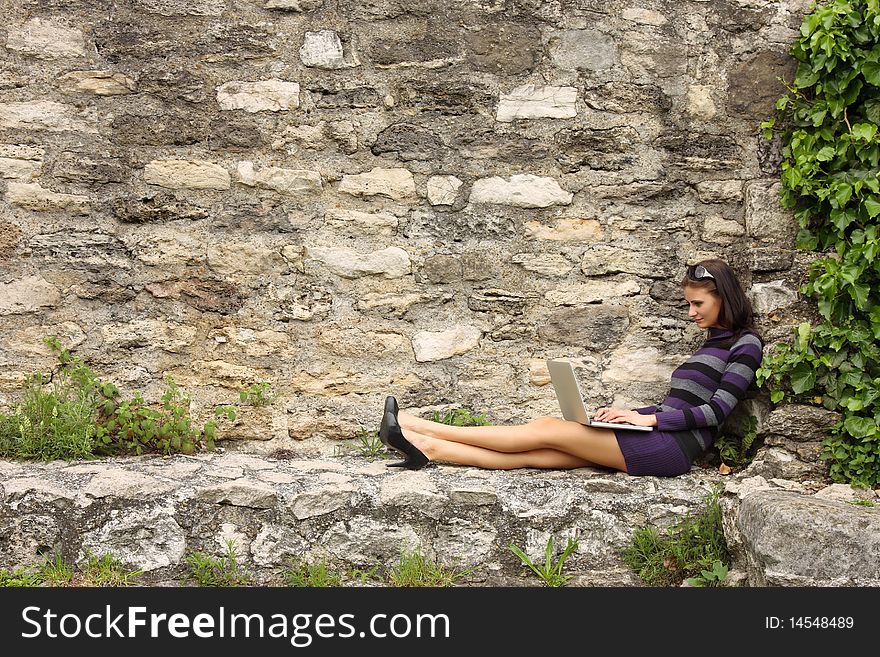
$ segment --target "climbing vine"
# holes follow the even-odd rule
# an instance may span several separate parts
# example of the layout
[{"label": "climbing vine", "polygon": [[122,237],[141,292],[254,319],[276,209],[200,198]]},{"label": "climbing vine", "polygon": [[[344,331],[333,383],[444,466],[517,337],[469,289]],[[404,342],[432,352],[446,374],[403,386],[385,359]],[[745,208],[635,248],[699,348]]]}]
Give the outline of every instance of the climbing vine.
[{"label": "climbing vine", "polygon": [[758,382],[769,388],[773,404],[785,399],[821,405],[841,413],[842,419],[825,438],[823,456],[831,460],[830,474],[834,480],[872,487],[880,485],[880,259],[880,182],[877,175],[880,158],[880,0],[835,0],[817,5],[803,21],[791,53],[799,64],[792,82],[785,85],[789,91],[776,102],[776,115],[761,126],[767,139],[782,135],[781,204],[793,210],[799,226],[796,242],[800,250],[818,252],[801,292],[816,301],[821,322],[797,326],[791,343],[777,344],[758,373]]}]

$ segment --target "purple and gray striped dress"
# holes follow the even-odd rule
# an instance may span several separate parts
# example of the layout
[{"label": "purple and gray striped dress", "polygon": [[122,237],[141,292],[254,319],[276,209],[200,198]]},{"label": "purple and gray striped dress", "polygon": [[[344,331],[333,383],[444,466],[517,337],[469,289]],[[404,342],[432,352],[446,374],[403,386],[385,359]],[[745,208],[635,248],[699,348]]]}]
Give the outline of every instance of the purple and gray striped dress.
[{"label": "purple and gray striped dress", "polygon": [[620,429],[615,432],[629,475],[674,476],[688,472],[695,458],[705,452],[714,442],[718,428],[745,394],[754,380],[762,359],[762,343],[756,335],[747,331],[734,341],[732,331],[711,327],[708,337],[699,350],[672,373],[670,393],[660,405],[635,409],[642,414],[656,414],[657,426],[649,433]]}]

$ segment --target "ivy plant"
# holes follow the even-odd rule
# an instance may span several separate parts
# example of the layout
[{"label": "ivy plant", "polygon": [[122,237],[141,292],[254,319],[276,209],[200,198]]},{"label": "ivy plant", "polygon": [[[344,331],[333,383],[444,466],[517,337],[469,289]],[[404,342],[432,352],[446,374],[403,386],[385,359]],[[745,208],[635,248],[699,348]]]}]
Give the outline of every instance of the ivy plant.
[{"label": "ivy plant", "polygon": [[824,440],[823,457],[830,459],[831,479],[869,487],[880,485],[880,289],[880,182],[877,175],[880,162],[880,0],[834,0],[817,4],[802,22],[799,36],[790,51],[798,63],[794,79],[786,85],[788,92],[776,102],[776,115],[761,126],[768,140],[779,134],[782,140],[781,205],[792,210],[800,228],[795,241],[799,249],[816,253],[801,292],[815,301],[821,320],[815,325],[800,323],[790,342],[776,344],[758,372],[758,382],[769,388],[773,404],[785,400],[812,403],[841,413],[841,420]]}]

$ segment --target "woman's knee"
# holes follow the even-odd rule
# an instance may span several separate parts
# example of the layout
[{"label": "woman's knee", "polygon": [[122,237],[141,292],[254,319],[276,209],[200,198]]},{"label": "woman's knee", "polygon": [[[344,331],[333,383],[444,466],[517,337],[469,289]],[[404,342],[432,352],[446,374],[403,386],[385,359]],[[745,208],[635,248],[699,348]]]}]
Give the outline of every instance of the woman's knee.
[{"label": "woman's knee", "polygon": [[545,427],[560,426],[564,421],[556,417],[552,416],[540,416],[531,421],[530,424],[540,427]]}]

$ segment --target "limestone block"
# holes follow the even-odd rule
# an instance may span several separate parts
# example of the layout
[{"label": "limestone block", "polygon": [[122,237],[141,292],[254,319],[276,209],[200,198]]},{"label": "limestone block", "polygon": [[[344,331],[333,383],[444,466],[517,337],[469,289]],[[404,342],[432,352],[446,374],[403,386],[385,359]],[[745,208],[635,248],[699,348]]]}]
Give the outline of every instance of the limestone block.
[{"label": "limestone block", "polygon": [[749,580],[756,586],[877,586],[880,581],[880,569],[876,556],[880,548],[880,516],[874,510],[788,491],[763,490],[744,497],[739,509],[736,526],[748,554]]},{"label": "limestone block", "polygon": [[207,251],[208,266],[214,271],[221,274],[245,273],[254,275],[271,273],[281,270],[284,264],[281,254],[274,248],[262,245],[256,242],[225,242],[214,244],[209,244]]},{"label": "limestone block", "polygon": [[154,160],[147,164],[144,170],[144,181],[149,184],[175,189],[206,189],[225,190],[231,188],[231,179],[227,170],[220,165],[211,162],[200,160]]},{"label": "limestone block", "polygon": [[171,268],[205,263],[207,258],[207,247],[199,237],[183,232],[170,231],[162,235],[136,233],[125,240],[135,258],[148,265],[165,268]]},{"label": "limestone block", "polygon": [[829,485],[815,493],[814,497],[822,499],[850,502],[862,500],[873,501],[879,496],[875,491],[868,489],[860,489],[848,484],[835,483]]},{"label": "limestone block", "polygon": [[[251,406],[238,406],[235,420],[231,421],[227,418],[221,418],[218,424],[217,440],[226,441],[270,441],[276,439],[286,439],[288,435],[287,413],[282,409],[277,409],[270,406],[261,407]],[[199,425],[206,421],[215,419],[212,408],[205,408],[198,420]]]},{"label": "limestone block", "polygon": [[[389,376],[363,370],[362,368],[322,367],[319,371],[294,373],[286,380],[286,384],[293,390],[309,395],[330,396],[343,396],[351,394],[372,394],[377,390],[387,388],[391,381]],[[305,438],[316,432],[328,432],[332,435],[337,436],[347,433],[353,434],[357,429],[353,421],[336,417],[313,418],[309,417],[294,417],[289,419],[290,436]]]},{"label": "limestone block", "polygon": [[328,226],[338,228],[349,229],[358,234],[387,235],[394,234],[399,224],[399,219],[395,215],[385,212],[365,212],[353,210],[333,209],[328,209],[325,215],[325,220]]},{"label": "limestone block", "polygon": [[48,336],[56,336],[65,348],[71,349],[83,343],[86,337],[81,327],[72,321],[66,321],[59,324],[51,325],[41,325],[30,327],[16,331],[9,335],[2,343],[7,348],[14,351],[31,355],[51,357],[54,353],[43,341]]},{"label": "limestone block", "polygon": [[184,558],[187,546],[186,536],[184,531],[163,505],[138,507],[115,514],[104,524],[99,526],[96,530],[83,534],[80,558],[85,558],[86,554],[112,554],[114,558],[125,564],[137,565],[138,569],[147,572],[170,566],[178,566]]},{"label": "limestone block", "polygon": [[258,82],[231,81],[217,87],[217,99],[221,110],[242,110],[253,113],[265,111],[279,112],[298,108],[300,104],[299,98],[300,88],[298,83],[276,79],[257,81]]},{"label": "limestone block", "polygon": [[122,183],[128,180],[130,172],[123,158],[107,156],[103,153],[91,149],[88,154],[75,151],[65,151],[57,155],[53,162],[52,174],[55,178],[73,182]]},{"label": "limestone block", "polygon": [[192,346],[196,339],[198,330],[195,326],[162,320],[155,320],[145,319],[122,324],[116,323],[107,324],[101,327],[102,336],[106,347],[113,349],[128,349],[140,347],[149,347],[173,353],[182,353]]},{"label": "limestone block", "polygon": [[634,381],[653,383],[665,383],[669,381],[672,373],[688,356],[666,356],[653,346],[643,348],[623,348],[615,350],[612,354],[608,365],[601,375],[602,383],[630,384]]},{"label": "limestone block", "polygon": [[360,328],[345,329],[333,328],[326,328],[319,331],[318,342],[322,349],[328,353],[339,356],[358,358],[366,357],[377,358],[392,356],[399,358],[411,359],[412,353],[410,340],[404,336],[397,333],[367,330]]},{"label": "limestone block", "polygon": [[6,200],[14,205],[35,211],[63,211],[83,215],[90,213],[90,201],[88,196],[58,193],[43,188],[37,183],[10,182],[7,186]]},{"label": "limestone block", "polygon": [[266,9],[275,9],[299,12],[305,12],[314,10],[323,6],[325,0],[254,0],[261,6]]},{"label": "limestone block", "polygon": [[81,30],[70,26],[61,21],[50,19],[32,18],[22,25],[9,28],[6,46],[9,50],[43,59],[53,59],[69,57],[83,57],[87,55],[85,38]]},{"label": "limestone block", "polygon": [[[793,80],[798,62],[783,49],[774,48],[771,50],[761,51],[756,54],[743,56],[727,70],[728,84],[728,106],[733,112],[753,119],[762,120],[773,113],[775,103],[783,92],[779,79]],[[786,39],[792,41],[800,35],[795,34]]]},{"label": "limestone block", "polygon": [[507,94],[501,93],[496,113],[496,120],[500,122],[511,122],[517,119],[559,118],[574,118],[577,114],[576,101],[578,91],[574,87],[539,86],[528,84],[516,88]]},{"label": "limestone block", "polygon": [[675,255],[669,247],[660,245],[652,250],[604,245],[596,245],[591,247],[585,252],[581,265],[582,272],[588,276],[602,275],[621,272],[654,278],[664,279],[673,275],[677,270],[678,265],[675,259]]},{"label": "limestone block", "polygon": [[27,181],[31,180],[40,174],[42,167],[42,162],[30,160],[14,158],[0,157],[0,178]]},{"label": "limestone block", "polygon": [[388,524],[370,517],[354,517],[349,520],[337,522],[321,535],[318,543],[337,558],[361,564],[396,563],[402,551],[414,550],[421,545],[419,535],[409,524]]},{"label": "limestone block", "polygon": [[45,155],[45,148],[41,146],[35,146],[19,144],[0,144],[0,157],[5,158],[36,161],[42,161]]},{"label": "limestone block", "polygon": [[739,180],[719,180],[715,181],[710,181],[698,182],[696,185],[698,196],[701,202],[706,203],[723,203],[727,202],[738,203],[742,201],[743,197],[743,181]]},{"label": "limestone block", "polygon": [[380,275],[386,278],[399,278],[410,274],[412,266],[408,253],[397,247],[388,247],[370,254],[361,254],[353,249],[342,247],[308,247],[306,251],[306,257],[321,262],[332,272],[338,276],[345,278],[357,278],[365,276]]},{"label": "limestone block", "polygon": [[623,19],[644,25],[661,26],[668,22],[666,17],[660,12],[654,10],[637,7],[628,7],[623,10],[621,15]]},{"label": "limestone block", "polygon": [[[438,562],[453,568],[471,567],[478,567],[490,558],[495,545],[498,540],[498,531],[493,528],[487,528],[476,522],[455,518],[441,525],[434,543],[434,547],[438,554]],[[469,504],[469,499],[459,502],[451,497],[451,502]]]},{"label": "limestone block", "polygon": [[585,29],[587,30],[567,30],[554,34],[550,40],[550,55],[556,67],[565,70],[584,70],[599,71],[609,69],[617,63],[617,51],[614,39],[601,31]]},{"label": "limestone block", "polygon": [[448,502],[448,497],[438,491],[433,482],[422,472],[406,471],[383,480],[380,485],[379,498],[382,505],[392,507],[406,507],[413,505],[430,518],[438,519],[440,515]]},{"label": "limestone block", "polygon": [[14,315],[40,311],[43,308],[57,306],[61,300],[61,294],[57,287],[49,283],[41,275],[33,275],[6,283],[0,281],[0,315]]},{"label": "limestone block", "polygon": [[537,176],[530,174],[514,174],[508,180],[498,177],[483,178],[474,182],[469,199],[471,203],[494,204],[509,205],[524,208],[541,208],[556,205],[569,205],[573,198],[573,194],[562,189],[554,178]]},{"label": "limestone block", "polygon": [[336,32],[331,30],[322,30],[315,32],[306,31],[304,38],[304,43],[299,52],[303,66],[327,69],[337,69],[354,67],[360,64],[356,56],[346,58],[341,40]]},{"label": "limestone block", "polygon": [[105,70],[85,70],[81,71],[73,71],[61,76],[57,80],[60,90],[65,93],[92,93],[100,96],[123,95],[133,93],[136,86],[134,80],[123,74]]},{"label": "limestone block", "polygon": [[702,120],[707,121],[715,117],[717,111],[712,96],[712,87],[705,85],[689,85],[687,92],[687,101],[686,110],[690,115]]},{"label": "limestone block", "polygon": [[427,196],[428,200],[431,205],[451,205],[455,202],[459,188],[462,186],[463,182],[454,176],[432,176],[427,183]]},{"label": "limestone block", "polygon": [[747,293],[752,303],[755,312],[765,314],[770,312],[776,309],[788,307],[798,301],[798,293],[787,286],[783,280],[778,280],[765,283],[755,283]]},{"label": "limestone block", "polygon": [[604,301],[621,297],[632,296],[640,294],[640,285],[634,281],[629,280],[621,282],[615,282],[593,281],[583,284],[564,286],[548,291],[545,296],[548,302],[557,306],[576,306],[585,304],[600,303]]},{"label": "limestone block", "polygon": [[477,347],[482,333],[477,327],[465,325],[459,325],[443,331],[421,331],[413,336],[412,343],[416,361],[421,362],[437,361],[463,354]]},{"label": "limestone block", "polygon": [[162,495],[173,490],[174,486],[157,478],[120,468],[99,466],[100,470],[91,479],[84,489],[85,494],[95,498],[114,497],[140,499],[150,494]]},{"label": "limestone block", "polygon": [[795,236],[798,230],[798,226],[792,212],[781,207],[780,202],[780,187],[781,183],[767,180],[756,180],[747,183],[745,189],[745,218],[748,235],[760,242],[775,246],[793,244]]},{"label": "limestone block", "polygon": [[539,254],[522,253],[513,255],[511,262],[521,266],[525,269],[543,276],[554,278],[563,277],[567,275],[574,266],[572,262],[564,256],[556,254]]},{"label": "limestone block", "polygon": [[823,407],[798,404],[788,404],[772,409],[762,427],[762,433],[769,435],[778,435],[794,441],[820,441],[824,439],[831,428],[840,421],[841,417],[839,413],[828,410]]},{"label": "limestone block", "polygon": [[768,246],[766,247],[752,247],[749,251],[749,259],[750,269],[755,272],[784,271],[791,269],[794,261],[794,249],[781,249],[777,246]]},{"label": "limestone block", "polygon": [[[368,292],[355,301],[355,307],[360,311],[373,311],[385,313],[398,317],[404,316],[413,306],[438,300],[438,294],[404,294],[373,292]],[[451,299],[451,295],[441,295],[439,299]]]},{"label": "limestone block", "polygon": [[226,0],[135,0],[135,5],[148,12],[166,16],[220,16],[226,8]]},{"label": "limestone block", "polygon": [[79,114],[75,106],[49,101],[25,101],[19,102],[0,103],[0,128],[30,130],[44,130],[52,132],[61,132],[66,131],[96,133],[97,129],[94,118],[85,113]]},{"label": "limestone block", "polygon": [[626,333],[630,323],[628,310],[624,307],[602,304],[591,304],[584,307],[568,307],[564,306],[551,310],[538,330],[538,336],[547,341],[604,351],[617,346]]},{"label": "limestone block", "polygon": [[536,22],[511,20],[501,12],[488,21],[478,21],[463,31],[462,40],[465,49],[465,59],[468,69],[490,73],[500,79],[518,77],[531,71],[540,60],[543,49],[539,24]]},{"label": "limestone block", "polygon": [[619,46],[621,63],[636,80],[653,82],[660,78],[668,78],[687,74],[687,56],[681,45],[681,41],[676,38],[659,34],[655,31],[630,30],[621,35]]},{"label": "limestone block", "polygon": [[220,344],[225,345],[232,350],[253,357],[262,357],[285,353],[290,344],[290,337],[285,333],[268,329],[264,330],[258,330],[242,327],[226,326],[214,334],[214,340]]},{"label": "limestone block", "polygon": [[267,292],[268,300],[273,309],[273,319],[286,322],[291,320],[306,321],[327,316],[333,306],[333,295],[329,290],[316,286],[298,286],[283,285],[277,286],[270,283]]},{"label": "limestone block", "polygon": [[478,312],[505,313],[512,315],[522,315],[529,296],[522,294],[501,289],[483,289],[474,292],[468,299],[468,309]]},{"label": "limestone block", "polygon": [[416,196],[416,190],[413,175],[407,168],[385,168],[377,167],[365,173],[344,175],[339,187],[339,191],[358,197],[383,196],[399,202]]},{"label": "limestone block", "polygon": [[315,489],[310,489],[296,495],[290,502],[288,506],[296,519],[301,520],[328,514],[350,505],[355,498],[355,486],[348,484],[332,486],[326,486]]},{"label": "limestone block", "polygon": [[728,220],[718,215],[712,215],[705,218],[703,226],[703,241],[710,243],[714,243],[727,245],[736,242],[745,233],[745,229],[739,222],[732,220]]},{"label": "limestone block", "polygon": [[599,221],[592,219],[561,219],[550,225],[535,221],[525,223],[525,236],[531,239],[555,241],[588,242],[600,241],[603,237],[603,230]]},{"label": "limestone block", "polygon": [[285,194],[294,195],[303,193],[312,194],[320,193],[322,189],[321,175],[317,171],[271,167],[263,167],[259,172],[255,172],[252,161],[240,161],[237,170],[240,183],[247,186],[269,189]]},{"label": "limestone block", "polygon": [[249,386],[266,380],[266,375],[256,369],[219,360],[206,361],[202,360],[196,360],[172,373],[174,380],[184,387],[191,387],[207,385],[212,385],[240,390]]},{"label": "limestone block", "polygon": [[258,481],[241,478],[217,486],[205,487],[196,493],[196,499],[209,503],[220,504],[230,504],[234,506],[247,507],[258,509],[268,509],[274,507],[277,502],[277,495],[273,487]]}]

